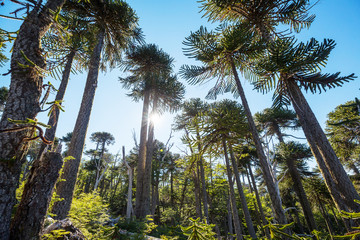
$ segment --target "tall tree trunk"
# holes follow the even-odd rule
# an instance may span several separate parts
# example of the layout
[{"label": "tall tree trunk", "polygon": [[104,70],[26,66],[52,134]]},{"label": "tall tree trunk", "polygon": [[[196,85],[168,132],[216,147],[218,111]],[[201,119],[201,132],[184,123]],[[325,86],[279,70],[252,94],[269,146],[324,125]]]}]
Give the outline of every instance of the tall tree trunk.
[{"label": "tall tree trunk", "polygon": [[[332,194],[331,187],[335,187],[337,191],[341,195],[341,199],[336,199],[333,195],[332,197],[340,211],[343,210],[347,211],[348,209],[355,212],[360,212],[360,205],[354,202],[354,199],[360,200],[360,196],[359,196],[340,162],[330,144],[316,118],[298,86],[295,82],[288,82],[288,90],[290,94],[292,103],[297,114],[311,149],[318,163],[318,165],[323,175],[330,192]],[[328,179],[325,175],[324,171],[328,172],[333,180],[333,183],[327,183]],[[342,209],[342,207],[343,202],[347,209]],[[338,200],[342,200],[342,203],[338,203]],[[317,159],[321,156],[322,159]],[[324,164],[320,163],[322,160]]]},{"label": "tall tree trunk", "polygon": [[49,204],[51,199],[54,186],[59,176],[59,172],[63,164],[63,160],[60,153],[48,152],[42,156],[40,160],[36,160],[33,165],[28,180],[25,185],[21,201],[14,217],[11,223],[11,234],[10,238],[13,240],[25,240],[32,239],[30,240],[40,239],[40,235],[46,215]]},{"label": "tall tree trunk", "polygon": [[299,199],[299,201],[303,210],[307,225],[310,231],[311,232],[317,229],[314,217],[312,211],[311,206],[309,202],[302,184],[301,177],[297,169],[296,164],[293,159],[287,159],[286,161],[289,173],[293,182],[293,187]]},{"label": "tall tree trunk", "polygon": [[[228,197],[227,202],[227,207],[228,215],[227,213],[228,227],[228,233],[230,233],[229,239],[232,240],[233,238],[232,234],[234,234],[233,229],[233,223],[232,219],[231,206],[230,197]],[[226,235],[228,235],[227,233]]]},{"label": "tall tree trunk", "polygon": [[[62,105],[61,101],[63,101],[63,100],[69,80],[71,71],[72,64],[76,54],[76,50],[71,50],[69,54],[67,55],[67,59],[62,75],[62,79],[58,90],[55,99],[55,101],[60,101],[60,105]],[[51,128],[46,129],[45,136],[46,139],[50,141],[54,141],[57,128],[60,111],[57,107],[51,114],[48,121],[47,125],[51,126]],[[43,152],[47,145],[44,143],[42,143],[37,157],[39,159],[43,153]]]},{"label": "tall tree trunk", "polygon": [[[310,231],[311,232],[317,229],[317,228],[311,207],[302,184],[301,177],[299,173],[295,162],[294,159],[286,159],[286,164],[292,180],[293,182],[293,187],[299,199],[299,201],[303,210],[307,225]],[[283,136],[278,125],[274,124],[276,134],[277,134],[280,143],[286,144],[285,143],[283,137]]]},{"label": "tall tree trunk", "polygon": [[132,169],[128,163],[127,162],[125,156],[125,147],[123,146],[122,148],[123,160],[128,170],[128,176],[129,180],[128,185],[127,202],[126,219],[130,219],[131,218],[132,206],[132,189],[133,177],[133,173]]},{"label": "tall tree trunk", "polygon": [[203,199],[204,212],[204,216],[206,220],[206,223],[209,223],[209,215],[208,204],[207,193],[206,186],[205,173],[203,163],[203,157],[201,156],[199,160],[200,173],[201,177],[201,184]]},{"label": "tall tree trunk", "polygon": [[241,224],[239,218],[236,202],[234,187],[234,184],[232,178],[232,174],[229,161],[227,148],[225,139],[222,139],[222,142],[224,151],[226,166],[228,178],[229,185],[230,197],[232,212],[234,222],[235,230],[236,235],[238,240],[243,239]]},{"label": "tall tree trunk", "polygon": [[59,197],[65,200],[57,202],[53,205],[52,213],[56,214],[56,219],[60,220],[66,218],[71,206],[73,194],[84,146],[86,135],[91,113],[93,103],[97,86],[100,61],[102,48],[103,48],[105,32],[101,29],[97,37],[98,42],[94,49],[90,59],[89,70],[83,96],[81,105],[75,125],[67,156],[72,156],[74,159],[67,161],[64,166],[61,178],[67,181],[62,181],[57,184],[56,190]]},{"label": "tall tree trunk", "polygon": [[196,173],[194,169],[193,173],[194,187],[195,202],[196,212],[196,217],[202,219],[201,203],[200,196],[200,188],[197,174]]},{"label": "tall tree trunk", "polygon": [[[143,206],[142,206],[144,213],[143,212],[143,217],[150,214],[151,213],[150,204],[150,189],[151,183],[152,163],[154,147],[154,123],[150,117],[148,134],[146,148],[146,156],[145,171],[143,181]],[[157,111],[158,98],[156,93],[153,92],[153,106],[151,114],[155,114]]]},{"label": "tall tree trunk", "polygon": [[[267,219],[266,221],[265,215],[263,210],[259,193],[257,189],[256,183],[251,167],[250,163],[249,162],[248,167],[249,172],[251,179],[251,180],[255,194],[256,199],[260,214],[262,222],[262,226],[264,226],[268,224]],[[265,231],[265,233],[268,239],[271,239],[270,232],[268,228],[266,228]]]},{"label": "tall tree trunk", "polygon": [[146,152],[147,138],[148,124],[148,120],[150,101],[150,92],[146,91],[144,95],[144,99],[143,106],[141,126],[140,134],[139,153],[139,157],[137,167],[137,175],[136,190],[135,213],[136,218],[140,219],[145,217],[144,200],[144,187],[143,185],[146,168]]},{"label": "tall tree trunk", "polygon": [[[6,105],[1,117],[0,128],[2,130],[14,128],[14,124],[8,121],[9,118],[16,120],[34,119],[40,110],[39,101],[42,91],[43,79],[42,74],[32,63],[36,64],[37,68],[45,69],[46,63],[43,55],[41,51],[41,44],[40,40],[51,26],[52,22],[53,13],[64,4],[65,0],[55,0],[51,1],[47,1],[44,7],[40,11],[40,6],[36,6],[28,15],[24,20],[18,32],[13,48],[11,59],[11,80],[9,92]],[[24,138],[29,137],[32,131],[28,129],[24,131],[10,132],[4,132],[0,133],[0,228],[0,239],[5,240],[9,239],[10,227],[11,213],[16,201],[15,193],[18,183],[24,156],[28,148],[28,141],[24,141]],[[30,66],[25,69],[20,64]]]},{"label": "tall tree trunk", "polygon": [[240,178],[238,168],[236,161],[231,144],[229,144],[229,148],[231,163],[237,185],[239,195],[241,202],[242,208],[247,226],[250,235],[252,239],[257,239],[250,213],[248,207],[246,200],[245,193],[244,195],[242,184],[240,180]]},{"label": "tall tree trunk", "polygon": [[280,197],[277,191],[277,188],[273,179],[270,168],[263,149],[259,135],[257,130],[243,89],[235,66],[232,58],[231,61],[231,65],[233,73],[236,83],[237,87],[248,122],[250,130],[252,134],[252,138],[255,144],[260,165],[263,175],[265,184],[266,184],[274,211],[275,216],[275,220],[280,224],[287,224],[286,217],[284,211],[282,207],[282,202]]}]

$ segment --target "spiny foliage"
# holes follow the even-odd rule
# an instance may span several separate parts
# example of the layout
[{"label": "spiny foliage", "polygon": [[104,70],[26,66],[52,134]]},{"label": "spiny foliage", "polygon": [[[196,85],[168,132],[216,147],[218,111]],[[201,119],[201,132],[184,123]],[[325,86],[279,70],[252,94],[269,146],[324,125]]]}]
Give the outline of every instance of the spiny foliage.
[{"label": "spiny foliage", "polygon": [[273,36],[282,35],[281,32],[276,31],[276,27],[281,24],[285,24],[290,26],[290,30],[294,30],[298,32],[305,27],[309,27],[315,18],[315,15],[309,15],[308,11],[310,7],[310,0],[230,0],[200,0],[201,6],[201,10],[210,21],[225,21],[246,23],[253,26],[253,31],[259,33],[267,40],[270,38],[270,34]]},{"label": "spiny foliage", "polygon": [[213,229],[214,225],[209,225],[200,221],[200,218],[194,219],[190,218],[191,224],[189,227],[185,227],[181,226],[181,228],[185,235],[188,236],[188,240],[211,240],[216,238],[212,237],[216,234],[212,231],[212,227]]},{"label": "spiny foliage", "polygon": [[237,97],[237,92],[236,83],[234,79],[236,68],[245,73],[249,77],[253,76],[249,70],[251,60],[264,49],[264,45],[255,38],[253,33],[249,29],[248,25],[242,24],[231,26],[223,24],[213,31],[208,31],[205,27],[201,27],[198,31],[192,33],[187,37],[183,43],[186,46],[183,51],[186,56],[202,62],[203,66],[193,66],[183,65],[180,69],[180,74],[191,84],[199,84],[212,79],[216,79],[215,85],[208,93],[207,98],[215,99],[218,94],[226,92],[231,92]]},{"label": "spiny foliage", "polygon": [[272,44],[268,48],[267,54],[259,58],[254,70],[260,78],[253,82],[255,89],[264,93],[274,90],[273,103],[276,108],[285,105],[289,105],[291,96],[288,88],[289,82],[296,82],[300,88],[302,88],[313,93],[324,91],[338,86],[355,79],[354,73],[343,77],[339,77],[340,71],[334,74],[320,73],[321,67],[325,66],[330,53],[334,49],[335,45],[334,40],[326,39],[321,43],[312,38],[306,43],[297,43],[294,37],[290,37],[277,40]]}]

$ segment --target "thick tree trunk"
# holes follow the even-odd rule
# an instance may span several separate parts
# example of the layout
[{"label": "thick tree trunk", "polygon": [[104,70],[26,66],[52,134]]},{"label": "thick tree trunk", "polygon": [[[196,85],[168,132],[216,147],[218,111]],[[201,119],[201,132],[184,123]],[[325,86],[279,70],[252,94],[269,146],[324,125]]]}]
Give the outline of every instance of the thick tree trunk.
[{"label": "thick tree trunk", "polygon": [[238,240],[243,239],[242,230],[237,208],[235,194],[234,188],[234,184],[232,178],[232,174],[229,161],[227,148],[225,140],[223,138],[222,142],[224,151],[226,166],[226,167],[228,178],[229,185],[230,197],[232,212],[234,223],[235,230],[236,236]]},{"label": "thick tree trunk", "polygon": [[142,116],[140,135],[139,152],[139,157],[137,167],[137,174],[136,191],[135,214],[136,218],[140,219],[145,218],[146,214],[144,198],[144,180],[146,168],[146,152],[148,124],[148,120],[150,101],[150,92],[146,91],[144,95],[143,109]]},{"label": "thick tree trunk", "polygon": [[59,176],[59,172],[62,166],[63,160],[60,153],[50,152],[44,154],[40,160],[36,160],[33,165],[28,180],[25,185],[21,201],[14,217],[11,223],[11,234],[10,238],[13,240],[33,240],[40,239],[40,235],[46,215],[49,204],[51,199],[54,186]]},{"label": "thick tree trunk", "polygon": [[[47,2],[43,8],[39,11],[40,5],[34,8],[25,19],[20,28],[14,44],[11,60],[11,80],[9,92],[6,105],[1,117],[0,130],[10,129],[15,126],[7,120],[10,118],[16,120],[34,119],[40,110],[39,101],[42,91],[43,79],[42,74],[38,69],[45,69],[46,63],[42,53],[40,40],[51,26],[53,13],[64,4],[65,0],[55,0]],[[9,238],[10,222],[12,209],[16,201],[15,196],[15,191],[17,187],[22,164],[23,157],[26,152],[28,147],[28,143],[24,138],[29,137],[31,133],[28,129],[23,131],[0,133],[0,240],[6,240]],[[24,65],[29,67],[23,67]]]},{"label": "thick tree trunk", "polygon": [[[354,199],[360,200],[360,196],[359,196],[340,162],[330,144],[316,118],[298,86],[295,82],[288,82],[288,90],[291,96],[291,100],[299,119],[311,149],[318,163],[318,165],[323,175],[332,197],[338,208],[340,210],[360,212],[360,205],[354,202]],[[340,195],[340,199],[333,195],[333,192],[337,191]],[[332,190],[333,186],[337,189]],[[324,176],[328,174],[331,176]],[[345,204],[345,210],[344,208],[343,204]]]},{"label": "thick tree trunk", "polygon": [[238,75],[236,69],[235,64],[231,58],[232,71],[236,82],[237,87],[248,122],[251,134],[256,147],[258,157],[262,171],[264,179],[271,201],[275,216],[275,220],[280,224],[287,224],[286,217],[284,211],[282,207],[282,202],[280,197],[277,192],[277,188],[271,174],[270,166],[268,164],[260,139],[259,135],[257,130],[243,89]]},{"label": "thick tree trunk", "polygon": [[66,218],[71,206],[73,194],[84,146],[86,135],[91,113],[93,103],[97,86],[99,69],[101,54],[104,42],[104,31],[101,29],[97,37],[98,42],[93,51],[90,61],[89,70],[83,96],[81,105],[75,125],[67,156],[72,156],[74,159],[66,161],[61,178],[67,181],[62,181],[57,184],[56,190],[59,197],[65,200],[57,202],[53,205],[52,213],[56,214],[56,219],[60,220]]},{"label": "thick tree trunk", "polygon": [[249,234],[252,238],[253,239],[257,239],[250,213],[248,207],[246,200],[245,193],[244,195],[242,184],[240,180],[240,177],[237,164],[236,161],[232,148],[231,144],[229,144],[229,148],[231,163],[232,167],[235,177],[237,185],[239,195],[241,202],[242,208],[244,215]]}]

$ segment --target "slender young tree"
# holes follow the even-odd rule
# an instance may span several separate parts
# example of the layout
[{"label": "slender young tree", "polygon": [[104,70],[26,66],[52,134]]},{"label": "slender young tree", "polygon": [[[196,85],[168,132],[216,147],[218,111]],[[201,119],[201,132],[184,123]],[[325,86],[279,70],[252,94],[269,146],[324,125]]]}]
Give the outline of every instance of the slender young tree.
[{"label": "slender young tree", "polygon": [[92,1],[67,1],[67,7],[78,11],[78,14],[92,22],[96,28],[96,41],[91,56],[88,69],[88,74],[81,105],[67,154],[75,159],[66,162],[63,171],[61,178],[66,179],[57,185],[57,194],[65,200],[54,203],[52,211],[58,220],[66,217],[70,208],[76,180],[82,154],[92,107],[97,86],[99,70],[101,66],[101,56],[103,65],[107,62],[112,66],[121,59],[121,55],[123,50],[134,43],[134,40],[141,40],[142,37],[137,26],[137,17],[135,13],[128,4],[120,0],[109,0],[105,1],[97,0]]},{"label": "slender young tree", "polygon": [[0,199],[0,240],[7,240],[9,237],[10,223],[12,210],[15,203],[15,191],[17,187],[24,156],[28,147],[28,141],[25,140],[32,136],[32,126],[24,125],[22,131],[6,131],[17,126],[8,119],[19,120],[23,120],[30,119],[34,120],[40,110],[39,100],[42,92],[43,79],[43,75],[46,65],[45,58],[41,51],[41,44],[40,40],[45,34],[53,23],[54,14],[64,4],[65,0],[55,0],[51,1],[47,1],[45,5],[38,1],[29,13],[21,25],[13,47],[11,59],[11,80],[9,92],[6,105],[1,118],[0,127],[1,131],[0,136],[0,173],[0,192],[2,192]]}]

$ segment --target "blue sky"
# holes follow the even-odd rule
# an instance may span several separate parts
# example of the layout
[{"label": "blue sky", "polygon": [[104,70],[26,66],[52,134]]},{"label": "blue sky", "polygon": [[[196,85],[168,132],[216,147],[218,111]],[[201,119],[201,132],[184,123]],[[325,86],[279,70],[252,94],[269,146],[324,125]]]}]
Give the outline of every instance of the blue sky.
[{"label": "blue sky", "polygon": [[[184,64],[197,64],[192,60],[186,58],[182,52],[182,42],[192,31],[196,31],[202,24],[211,29],[217,24],[210,24],[202,16],[198,3],[194,0],[155,0],[151,1],[141,0],[129,0],[128,2],[138,14],[140,20],[139,24],[145,35],[146,43],[154,43],[175,58],[175,72]],[[297,36],[299,40],[305,41],[312,37],[320,41],[325,38],[333,38],[338,44],[333,51],[324,72],[334,73],[339,71],[344,75],[355,73],[358,77],[360,73],[360,0],[321,0],[311,9],[312,13],[316,14],[316,18],[309,30],[304,30]],[[134,129],[139,139],[139,134],[142,104],[132,102],[118,81],[118,76],[126,76],[117,69],[99,75],[99,81],[88,131],[88,139],[91,133],[98,131],[106,131],[112,133],[115,137],[116,143],[109,148],[112,153],[116,153],[124,144],[127,153],[133,145],[132,130]],[[308,101],[319,121],[323,127],[326,120],[326,115],[338,105],[360,96],[360,80],[358,79],[339,88],[333,89],[321,94],[305,94]],[[82,74],[72,75],[65,98],[65,112],[60,116],[57,136],[60,137],[73,130],[81,100],[86,78],[86,71]],[[271,94],[265,95],[255,92],[247,81],[243,80],[246,93],[253,114],[271,106]],[[165,114],[155,129],[155,137],[165,143],[170,132],[173,115]],[[205,98],[207,92],[214,83],[210,82],[200,86],[187,86],[186,98],[195,97]],[[20,22],[0,18],[0,27],[9,30],[16,30]],[[5,6],[0,7],[0,14],[6,15],[14,9],[9,0],[5,0]],[[182,147],[178,138],[182,135],[178,132],[172,140],[175,144],[172,151],[179,152]],[[0,86],[9,86],[10,76],[0,76]],[[45,113],[38,116],[41,121],[47,122]],[[10,66],[6,66],[0,69],[0,73],[5,73]],[[51,82],[55,85],[59,85],[58,81],[50,79],[44,79]],[[87,149],[95,147],[87,140]],[[232,98],[230,94],[222,97]]]}]

